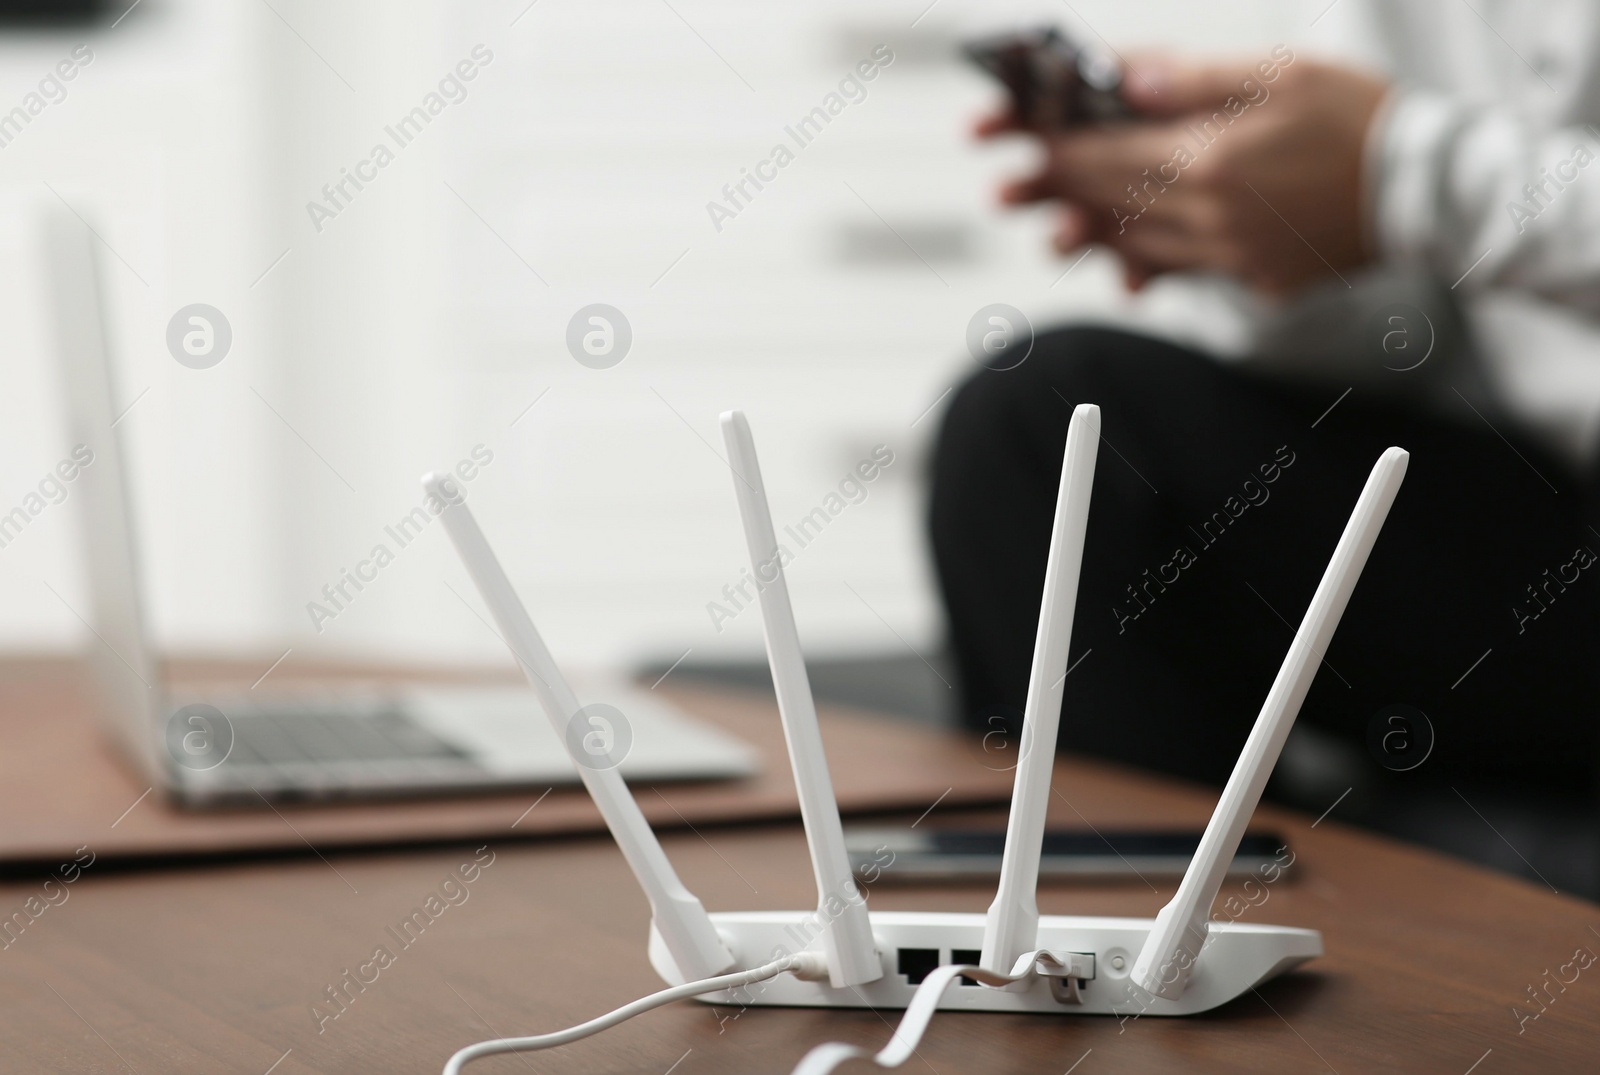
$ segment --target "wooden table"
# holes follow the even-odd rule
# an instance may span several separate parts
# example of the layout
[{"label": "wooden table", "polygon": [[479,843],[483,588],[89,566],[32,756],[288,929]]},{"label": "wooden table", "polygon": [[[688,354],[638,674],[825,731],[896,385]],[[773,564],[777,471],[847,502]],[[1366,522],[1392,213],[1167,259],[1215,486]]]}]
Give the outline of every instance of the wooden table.
[{"label": "wooden table", "polygon": [[[435,1073],[455,1048],[487,1036],[532,1033],[576,1023],[660,987],[645,958],[646,908],[609,840],[574,836],[540,844],[482,840],[492,861],[403,948],[390,932],[481,846],[121,873],[90,865],[0,955],[0,1072]],[[1263,809],[1258,819],[1289,837],[1298,869],[1245,917],[1324,930],[1327,955],[1220,1010],[1186,1020],[948,1014],[937,1017],[919,1055],[904,1071],[1102,1075],[1103,1072],[1437,1072],[1446,1075],[1592,1071],[1600,1064],[1600,962],[1563,988],[1552,978],[1579,948],[1600,954],[1600,907],[1482,869],[1343,828],[1335,813],[1315,826],[1305,816]],[[896,1012],[753,1009],[743,1013],[684,1002],[554,1053],[495,1057],[467,1069],[481,1074],[787,1072],[809,1047],[826,1039],[879,1046]],[[798,826],[769,824],[699,828],[667,837],[668,854],[711,909],[800,907],[814,902]],[[1053,822],[1198,825],[1214,801],[1211,793],[1106,767],[1063,760],[1057,772]],[[1169,884],[1048,885],[1039,895],[1043,911],[1151,915],[1171,895]],[[983,910],[992,894],[988,887],[884,888],[871,895],[873,907]],[[386,946],[395,954],[337,1019],[315,1013],[328,988]],[[0,884],[0,911],[43,896],[41,881]],[[1527,993],[1550,983],[1542,1014],[1520,1025],[1514,1011],[1540,1012]],[[941,804],[924,824],[953,819]]]}]

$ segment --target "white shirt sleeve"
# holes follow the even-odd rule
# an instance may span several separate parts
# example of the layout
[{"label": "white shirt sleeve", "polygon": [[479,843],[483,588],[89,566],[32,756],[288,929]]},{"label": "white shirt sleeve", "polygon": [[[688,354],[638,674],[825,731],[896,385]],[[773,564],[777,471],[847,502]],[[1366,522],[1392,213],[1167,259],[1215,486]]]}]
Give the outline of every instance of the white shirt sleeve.
[{"label": "white shirt sleeve", "polygon": [[1543,294],[1575,306],[1600,309],[1600,135],[1587,125],[1537,131],[1508,110],[1476,108],[1446,93],[1419,90],[1396,90],[1380,112],[1369,145],[1370,204],[1376,241],[1385,260],[1421,262],[1468,293],[1506,287]]}]

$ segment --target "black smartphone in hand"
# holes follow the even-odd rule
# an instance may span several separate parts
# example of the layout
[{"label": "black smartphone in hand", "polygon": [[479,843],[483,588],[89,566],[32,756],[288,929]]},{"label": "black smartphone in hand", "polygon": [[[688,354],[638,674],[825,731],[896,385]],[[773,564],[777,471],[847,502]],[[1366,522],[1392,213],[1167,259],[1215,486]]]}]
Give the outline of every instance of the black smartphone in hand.
[{"label": "black smartphone in hand", "polygon": [[1114,58],[1076,44],[1053,26],[977,39],[963,44],[963,55],[1002,83],[1010,94],[1015,114],[1023,125],[1034,130],[1049,130],[1129,118],[1134,114],[1122,96],[1122,69]]}]

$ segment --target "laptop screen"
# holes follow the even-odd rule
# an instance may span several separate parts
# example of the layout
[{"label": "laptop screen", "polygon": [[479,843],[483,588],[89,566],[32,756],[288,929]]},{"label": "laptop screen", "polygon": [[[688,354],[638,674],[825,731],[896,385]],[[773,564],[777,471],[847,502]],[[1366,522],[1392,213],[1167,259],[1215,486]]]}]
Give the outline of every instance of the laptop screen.
[{"label": "laptop screen", "polygon": [[73,610],[91,630],[88,655],[97,690],[96,709],[116,738],[152,779],[164,779],[165,769],[157,749],[163,690],[147,640],[129,491],[115,423],[117,418],[95,240],[82,220],[58,207],[51,207],[42,217],[43,260],[49,272],[49,313],[56,360],[64,378],[66,411],[72,446],[85,445],[93,454],[92,463],[82,469],[75,483],[85,552],[89,600],[87,608]]}]

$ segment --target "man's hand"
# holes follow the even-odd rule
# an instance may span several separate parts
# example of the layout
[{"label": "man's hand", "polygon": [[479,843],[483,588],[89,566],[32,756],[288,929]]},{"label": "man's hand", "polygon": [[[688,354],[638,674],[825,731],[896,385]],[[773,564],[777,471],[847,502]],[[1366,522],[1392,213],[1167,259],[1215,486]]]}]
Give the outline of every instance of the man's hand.
[{"label": "man's hand", "polygon": [[[1058,200],[1064,211],[1054,242],[1064,252],[1091,242],[1106,243],[1123,257],[1129,286],[1136,289],[1163,272],[1189,270],[1224,272],[1268,293],[1287,293],[1372,259],[1362,208],[1362,162],[1367,130],[1387,88],[1382,80],[1348,69],[1296,58],[1280,47],[1273,61],[1198,66],[1153,57],[1133,63],[1124,81],[1125,95],[1143,119],[1042,135],[1047,161],[1038,174],[1004,185],[1000,197],[1011,204]],[[996,117],[979,124],[980,137],[1016,129],[1005,117]]]}]

